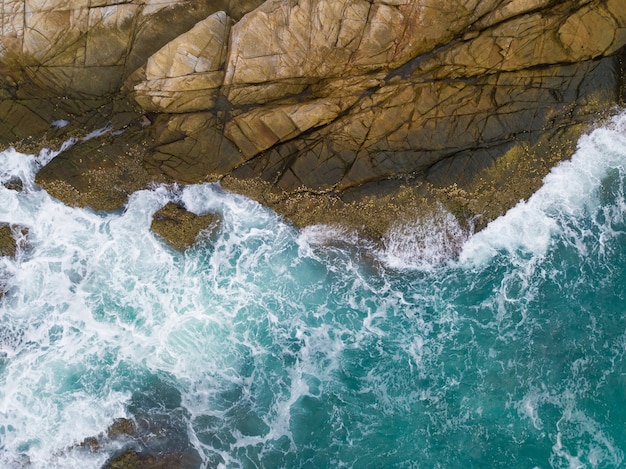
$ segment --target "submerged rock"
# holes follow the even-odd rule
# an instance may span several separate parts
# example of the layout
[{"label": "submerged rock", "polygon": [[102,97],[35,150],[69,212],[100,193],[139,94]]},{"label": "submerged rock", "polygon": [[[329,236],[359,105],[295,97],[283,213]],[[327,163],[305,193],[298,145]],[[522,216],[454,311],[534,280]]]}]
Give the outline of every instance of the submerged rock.
[{"label": "submerged rock", "polygon": [[21,179],[17,177],[13,177],[3,184],[7,189],[12,190],[19,192],[23,191],[23,183]]},{"label": "submerged rock", "polygon": [[200,467],[198,459],[189,455],[173,454],[167,454],[158,456],[141,454],[133,450],[129,450],[117,456],[112,458],[102,469],[194,469]]},{"label": "submerged rock", "polygon": [[150,440],[158,436],[167,438],[168,433],[184,432],[183,428],[178,427],[170,428],[167,419],[155,420],[143,417],[138,423],[130,419],[122,418],[115,420],[106,432],[96,437],[85,438],[78,447],[93,452],[110,451],[115,446],[123,449],[117,449],[104,465],[102,469],[195,469],[200,467],[202,461],[198,453],[188,443],[181,448],[179,444],[175,444],[170,448],[154,448]]},{"label": "submerged rock", "polygon": [[176,249],[183,250],[192,245],[196,240],[199,234],[203,231],[218,223],[219,219],[216,214],[198,215],[191,213],[179,205],[170,202],[155,213],[151,225],[151,229],[163,238]]},{"label": "submerged rock", "polygon": [[[373,227],[359,206],[384,215],[395,197],[398,201],[392,212],[402,209],[401,194],[440,199],[462,219],[491,219],[534,191],[555,162],[572,154],[577,137],[593,123],[607,116],[624,97],[624,45],[626,41],[626,0],[509,1],[367,0],[252,0],[241,2],[230,0],[147,2],[100,2],[89,7],[59,0],[42,4],[9,1],[2,18],[0,112],[6,117],[0,125],[0,138],[7,143],[31,135],[65,135],[111,123],[113,130],[122,130],[141,115],[150,122],[142,131],[118,134],[110,151],[126,154],[125,141],[149,177],[187,183],[222,181],[224,186],[253,197],[301,224],[334,221],[344,213],[374,233],[381,231],[383,215]],[[80,144],[67,154],[64,169],[45,171],[38,181],[47,188],[57,186],[57,197],[85,205],[102,198],[86,196],[104,186],[119,188],[110,205],[120,204],[132,184],[123,185],[124,171],[98,173],[105,176],[85,184],[85,174],[93,174],[92,147]],[[69,125],[50,126],[61,119]]]},{"label": "submerged rock", "polygon": [[202,466],[202,459],[189,440],[187,430],[188,413],[182,408],[180,392],[164,380],[154,375],[148,375],[146,383],[146,387],[135,391],[127,409],[132,418],[120,418],[115,420],[106,431],[99,435],[86,438],[75,449],[93,452],[111,454],[103,466],[103,469],[196,469]]}]

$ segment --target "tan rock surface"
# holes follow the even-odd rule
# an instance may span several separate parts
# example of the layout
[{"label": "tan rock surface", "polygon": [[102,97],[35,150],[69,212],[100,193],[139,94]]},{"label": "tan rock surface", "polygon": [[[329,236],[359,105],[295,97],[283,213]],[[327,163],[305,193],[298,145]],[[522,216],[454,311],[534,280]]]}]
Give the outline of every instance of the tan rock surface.
[{"label": "tan rock surface", "polygon": [[222,10],[199,22],[187,32],[179,36],[148,58],[145,73],[146,79],[134,86],[134,98],[145,111],[180,113],[207,110],[214,106],[224,78],[224,72],[220,70],[224,65],[229,33],[232,21]]},{"label": "tan rock surface", "polygon": [[[299,80],[296,88],[257,87],[255,100],[265,101],[297,93],[307,85],[326,77],[343,78],[381,70],[387,71],[402,65],[411,59],[444,44],[495,5],[495,1],[463,1],[441,2],[433,0],[419,1],[315,0],[306,0],[293,4],[280,0],[269,0],[245,17],[233,27],[230,50],[224,84],[232,86],[226,97],[234,104],[244,104],[239,99],[241,85]],[[249,96],[244,103],[250,102]]]},{"label": "tan rock surface", "polygon": [[324,125],[336,118],[342,110],[339,106],[330,101],[321,99],[300,104],[296,104],[277,106],[266,109],[261,108],[239,115],[231,120],[225,127],[225,136],[234,142],[248,159],[271,147],[277,143],[289,140],[312,128]]},{"label": "tan rock surface", "polygon": [[146,78],[150,80],[167,77],[176,77],[211,71],[218,71],[224,64],[229,32],[232,20],[224,12],[220,11],[199,22],[188,31],[175,38],[154,54],[148,58],[146,66]]},{"label": "tan rock surface", "polygon": [[[554,161],[551,155],[567,156],[578,134],[591,122],[608,114],[625,95],[626,0],[449,0],[252,0],[244,2],[229,0],[112,3],[74,0],[6,0],[0,24],[4,35],[0,38],[0,111],[9,118],[0,123],[0,133],[7,142],[41,132],[60,137],[80,129],[93,129],[110,121],[122,131],[144,113],[149,125],[127,137],[118,137],[120,147],[128,137],[148,174],[187,183],[220,180],[296,218],[299,211],[316,212],[284,201],[324,197],[327,216],[382,190],[442,194],[468,214],[498,215],[513,198],[533,190]],[[41,179],[79,192],[95,190],[80,174],[92,169],[78,162],[79,148]],[[505,187],[488,179],[514,180],[528,181],[504,197]],[[62,118],[73,122],[66,130],[47,130],[50,121]],[[502,161],[519,172],[498,169]],[[516,158],[525,164],[509,164]]]}]

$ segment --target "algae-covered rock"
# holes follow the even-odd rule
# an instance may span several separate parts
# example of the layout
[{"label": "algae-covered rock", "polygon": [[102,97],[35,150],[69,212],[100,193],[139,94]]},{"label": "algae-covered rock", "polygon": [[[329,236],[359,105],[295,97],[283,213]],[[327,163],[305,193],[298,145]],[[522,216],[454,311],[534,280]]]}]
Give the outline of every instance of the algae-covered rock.
[{"label": "algae-covered rock", "polygon": [[158,234],[176,249],[183,250],[190,246],[194,243],[201,232],[216,224],[220,218],[215,214],[197,215],[186,210],[182,207],[174,203],[170,202],[155,213],[151,225],[151,229]]},{"label": "algae-covered rock", "polygon": [[149,174],[143,163],[144,146],[150,137],[149,121],[137,120],[125,128],[121,133],[108,131],[87,140],[79,139],[76,143],[60,154],[38,172],[35,181],[51,195],[73,206],[89,206],[96,210],[112,210],[120,208],[126,203],[128,194],[147,187],[151,182],[165,182],[164,178]]},{"label": "algae-covered rock", "polygon": [[[122,445],[122,449],[117,449],[104,465],[102,469],[195,469],[201,466],[201,459],[197,452],[189,445],[182,447],[175,447],[170,450],[156,450],[150,447],[149,441],[152,434],[162,434],[172,430],[167,428],[167,424],[161,426],[164,422],[147,420],[143,417],[139,423],[127,418],[119,418],[114,421],[104,433],[98,436],[85,438],[77,447],[92,452],[110,451],[113,447]],[[181,431],[178,427],[175,431]]]},{"label": "algae-covered rock", "polygon": [[155,455],[139,453],[130,449],[121,454],[110,459],[102,469],[195,469],[199,467],[199,462],[197,458],[190,455],[182,454],[175,454]]}]

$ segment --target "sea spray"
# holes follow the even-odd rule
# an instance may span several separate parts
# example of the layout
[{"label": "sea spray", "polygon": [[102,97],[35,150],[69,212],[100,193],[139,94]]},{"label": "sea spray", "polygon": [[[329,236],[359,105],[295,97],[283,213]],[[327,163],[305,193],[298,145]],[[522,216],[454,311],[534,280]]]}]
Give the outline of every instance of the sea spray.
[{"label": "sea spray", "polygon": [[415,269],[428,270],[446,264],[457,256],[463,244],[468,238],[470,234],[468,230],[461,227],[457,219],[439,203],[435,208],[424,216],[416,218],[413,223],[409,223],[405,220],[397,223],[391,227],[382,239],[383,247],[377,251],[377,257],[388,267],[394,269]]},{"label": "sea spray", "polygon": [[[158,188],[133,193],[123,211],[107,213],[64,206],[33,184],[38,158],[8,150],[0,154],[3,184],[15,177],[23,181],[23,191],[0,186],[0,221],[29,227],[28,242],[15,259],[2,258],[0,268],[8,274],[8,291],[0,303],[0,466],[12,468],[99,467],[125,447],[152,454],[196,451],[204,467],[618,467],[623,464],[626,439],[623,394],[626,365],[626,257],[624,116],[585,137],[572,161],[557,167],[539,192],[476,235],[465,234],[445,212],[436,215],[441,231],[402,226],[389,233],[382,250],[357,242],[348,234],[319,227],[298,231],[263,206],[211,184]],[[171,200],[196,213],[218,212],[224,221],[217,230],[182,253],[174,250],[149,231],[152,214]],[[144,423],[145,433],[92,448],[80,443],[102,434],[121,417]]]}]

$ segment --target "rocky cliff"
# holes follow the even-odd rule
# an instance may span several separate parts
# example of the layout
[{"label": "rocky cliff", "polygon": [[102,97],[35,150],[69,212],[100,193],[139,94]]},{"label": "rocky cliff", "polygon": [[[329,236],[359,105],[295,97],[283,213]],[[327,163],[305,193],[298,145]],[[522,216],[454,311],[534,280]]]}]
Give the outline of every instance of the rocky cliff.
[{"label": "rocky cliff", "polygon": [[220,181],[224,187],[250,195],[302,224],[340,220],[382,235],[390,223],[420,208],[422,201],[434,196],[467,221],[481,215],[484,223],[536,189],[551,166],[571,152],[580,133],[591,123],[606,116],[623,97],[623,48],[626,43],[626,0],[246,0],[96,1],[78,0],[4,0],[1,26],[0,73],[0,136],[3,144],[54,141],[110,125],[111,133],[79,143],[55,159],[40,173],[39,180],[50,192],[69,202],[110,208],[123,202],[126,194],[152,180],[181,182]]}]

